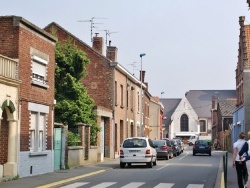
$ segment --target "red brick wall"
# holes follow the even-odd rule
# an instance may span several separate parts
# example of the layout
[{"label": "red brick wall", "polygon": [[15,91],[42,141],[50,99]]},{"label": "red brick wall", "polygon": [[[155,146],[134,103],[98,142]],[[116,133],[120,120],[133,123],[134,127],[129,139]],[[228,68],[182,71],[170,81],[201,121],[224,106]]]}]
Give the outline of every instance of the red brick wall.
[{"label": "red brick wall", "polygon": [[58,39],[58,41],[67,41],[69,37],[70,38],[74,41],[71,41],[80,49],[85,52],[87,57],[90,61],[91,62],[87,65],[86,74],[86,75],[82,81],[83,84],[86,88],[90,96],[95,102],[96,106],[100,106],[104,107],[108,109],[112,109],[112,105],[113,87],[112,69],[109,64],[109,59],[108,61],[105,57],[98,53],[89,46],[75,37],[76,38],[72,39],[74,36],[63,29],[58,27],[57,25],[50,25],[44,29],[47,31],[52,33],[51,30],[56,30],[56,36]]},{"label": "red brick wall", "polygon": [[[55,59],[55,55],[54,44],[51,42],[47,42],[51,39],[46,38],[46,36],[43,36],[36,31],[32,27],[28,29],[21,27],[17,26],[13,26],[13,17],[5,18],[7,17],[0,17],[0,53],[11,58],[15,58],[19,59],[19,79],[21,80],[19,100],[22,107],[21,112],[21,135],[20,140],[21,146],[20,150],[25,151],[29,150],[29,121],[28,102],[31,102],[45,105],[50,107],[50,111],[47,118],[47,149],[52,149],[51,143],[52,133],[51,129],[52,123],[51,121],[52,117],[52,111],[54,99],[54,79]],[[47,71],[47,85],[49,85],[48,89],[36,86],[31,84],[32,73],[31,68],[31,60],[30,49],[33,48],[40,51],[49,56],[49,61]]]},{"label": "red brick wall", "polygon": [[2,165],[6,163],[7,162],[8,148],[8,134],[9,130],[8,126],[7,117],[6,111],[4,109],[2,116],[3,119],[1,120],[0,137],[0,164]]}]

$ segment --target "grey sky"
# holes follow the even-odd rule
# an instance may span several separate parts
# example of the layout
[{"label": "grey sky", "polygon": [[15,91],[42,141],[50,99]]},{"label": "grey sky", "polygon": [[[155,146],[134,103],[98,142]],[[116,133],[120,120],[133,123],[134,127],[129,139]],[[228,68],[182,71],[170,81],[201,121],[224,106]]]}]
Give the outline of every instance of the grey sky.
[{"label": "grey sky", "polygon": [[[9,0],[7,1],[1,0],[0,12],[2,16],[11,15],[21,16],[36,25],[42,28],[53,21],[57,23],[89,45],[91,45],[90,36],[90,22],[77,22],[80,20],[90,20],[92,17],[108,19],[94,19],[94,23],[103,23],[101,24],[96,24],[97,28],[93,28],[93,33],[100,32],[99,36],[105,37],[105,32],[100,30],[108,30],[113,33],[107,39],[112,41],[111,45],[118,47],[118,62],[137,77],[139,76],[140,62],[140,53],[147,53],[143,58],[143,68],[146,72],[145,80],[149,85],[149,92],[155,96],[161,96],[161,92],[165,92],[161,97],[168,98],[182,98],[187,90],[215,89],[235,89],[235,71],[237,62],[239,34],[239,16],[246,16],[247,25],[250,21],[248,18],[250,14],[246,0],[80,0],[73,0],[69,1],[63,0],[47,0],[39,1],[17,0]],[[131,64],[135,62],[136,67],[134,69]]]}]

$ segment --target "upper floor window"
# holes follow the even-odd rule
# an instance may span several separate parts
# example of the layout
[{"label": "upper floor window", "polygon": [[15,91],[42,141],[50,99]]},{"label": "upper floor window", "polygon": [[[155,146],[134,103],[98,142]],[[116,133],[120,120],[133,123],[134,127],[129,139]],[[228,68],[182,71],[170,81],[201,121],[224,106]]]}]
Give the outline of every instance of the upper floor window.
[{"label": "upper floor window", "polygon": [[200,132],[206,132],[206,121],[204,120],[200,120]]},{"label": "upper floor window", "polygon": [[184,113],[181,117],[180,121],[181,131],[189,131],[188,118],[189,117],[185,114]]},{"label": "upper floor window", "polygon": [[117,105],[117,82],[115,80],[115,105]]},{"label": "upper floor window", "polygon": [[124,106],[123,101],[124,99],[123,94],[123,85],[120,85],[120,90],[121,94],[120,98],[121,96],[121,107],[124,107],[123,104]]},{"label": "upper floor window", "polygon": [[40,86],[47,87],[47,69],[48,61],[45,60],[35,55],[32,55],[32,83]]}]

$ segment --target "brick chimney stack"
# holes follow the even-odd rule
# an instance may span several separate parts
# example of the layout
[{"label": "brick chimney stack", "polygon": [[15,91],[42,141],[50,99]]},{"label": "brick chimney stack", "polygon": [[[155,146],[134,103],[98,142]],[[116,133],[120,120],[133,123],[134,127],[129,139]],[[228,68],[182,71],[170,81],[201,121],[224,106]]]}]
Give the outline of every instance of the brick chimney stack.
[{"label": "brick chimney stack", "polygon": [[118,49],[114,46],[111,46],[111,41],[109,41],[109,46],[107,46],[106,57],[110,60],[114,62],[117,62],[117,53]]},{"label": "brick chimney stack", "polygon": [[100,33],[95,33],[96,35],[97,36],[93,37],[93,41],[92,48],[101,54],[103,53],[103,38],[102,37],[98,37],[98,34]]},{"label": "brick chimney stack", "polygon": [[145,71],[140,71],[140,81],[141,79],[143,84],[144,83],[145,77]]}]

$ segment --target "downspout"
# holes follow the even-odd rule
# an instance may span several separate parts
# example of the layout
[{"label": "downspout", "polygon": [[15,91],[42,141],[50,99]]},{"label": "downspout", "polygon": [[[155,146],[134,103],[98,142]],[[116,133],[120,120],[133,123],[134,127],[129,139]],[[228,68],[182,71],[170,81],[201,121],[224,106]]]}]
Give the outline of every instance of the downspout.
[{"label": "downspout", "polygon": [[125,118],[127,127],[126,131],[127,130],[126,136],[128,139],[128,129],[130,121],[129,122],[128,116],[128,112],[129,108],[127,107],[129,107],[129,103],[128,98],[129,100],[129,95],[128,90],[129,92],[128,87],[129,87],[128,84],[128,77],[126,74],[126,109]]},{"label": "downspout", "polygon": [[112,99],[113,97],[112,106],[112,131],[113,129],[112,134],[112,140],[113,154],[115,160],[115,133],[116,135],[115,130],[115,99],[116,101],[115,97],[116,93],[115,92],[115,67],[117,66],[117,62],[110,62],[110,66],[113,67],[113,95]]}]

